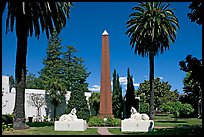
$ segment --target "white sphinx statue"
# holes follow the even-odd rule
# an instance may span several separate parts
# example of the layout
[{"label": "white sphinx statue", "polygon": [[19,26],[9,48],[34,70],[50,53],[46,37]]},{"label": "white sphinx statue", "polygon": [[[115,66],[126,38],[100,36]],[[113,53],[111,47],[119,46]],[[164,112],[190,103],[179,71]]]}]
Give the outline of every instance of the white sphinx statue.
[{"label": "white sphinx statue", "polygon": [[144,114],[141,114],[138,112],[137,111],[134,107],[131,107],[131,114],[130,118],[122,120],[121,123],[121,131],[124,132],[147,132],[152,130],[154,126],[154,121],[152,120],[148,120],[150,119],[148,115],[143,113]]},{"label": "white sphinx statue", "polygon": [[69,114],[63,114],[59,119],[59,121],[55,121],[55,131],[83,131],[87,129],[87,124],[86,120],[80,119],[77,118],[76,112],[76,108],[73,108]]},{"label": "white sphinx statue", "polygon": [[76,110],[74,107],[69,114],[63,114],[59,119],[59,121],[63,122],[62,121],[64,122],[65,121],[73,121],[77,119],[78,119],[76,114]]},{"label": "white sphinx statue", "polygon": [[129,119],[138,120],[149,120],[149,116],[148,115],[143,113],[141,114],[138,112],[137,111],[134,107],[131,107],[131,111],[130,109],[131,113],[131,115]]}]

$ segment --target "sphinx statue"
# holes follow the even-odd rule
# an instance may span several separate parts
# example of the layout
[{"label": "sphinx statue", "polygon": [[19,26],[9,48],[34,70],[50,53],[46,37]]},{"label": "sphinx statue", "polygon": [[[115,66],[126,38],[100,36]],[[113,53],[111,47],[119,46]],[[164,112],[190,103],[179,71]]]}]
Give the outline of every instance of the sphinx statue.
[{"label": "sphinx statue", "polygon": [[63,114],[59,119],[60,122],[70,121],[74,121],[74,120],[78,119],[76,114],[76,110],[74,107],[69,114]]},{"label": "sphinx statue", "polygon": [[131,107],[131,111],[130,109],[131,113],[131,115],[129,119],[132,120],[149,120],[149,116],[148,115],[143,113],[141,114],[138,112],[137,111],[134,107]]}]

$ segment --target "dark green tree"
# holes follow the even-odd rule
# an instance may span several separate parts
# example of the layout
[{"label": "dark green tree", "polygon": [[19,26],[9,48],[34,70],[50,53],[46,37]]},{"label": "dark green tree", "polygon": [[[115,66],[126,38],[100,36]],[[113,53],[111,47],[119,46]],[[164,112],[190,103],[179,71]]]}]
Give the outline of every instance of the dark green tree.
[{"label": "dark green tree", "polygon": [[132,48],[135,48],[134,53],[140,55],[143,57],[147,56],[148,58],[149,56],[150,70],[149,76],[150,84],[150,119],[154,119],[154,112],[155,114],[154,105],[154,56],[155,56],[160,52],[161,54],[170,47],[170,42],[174,42],[176,38],[176,31],[179,26],[177,17],[175,15],[172,10],[174,10],[168,8],[170,4],[164,4],[161,2],[140,2],[138,7],[134,7],[133,10],[136,11],[132,13],[128,16],[132,18],[126,22],[128,29],[125,34],[130,38],[130,44]]},{"label": "dark green tree", "polygon": [[14,76],[9,76],[9,92],[11,92],[11,89],[15,87],[15,81],[13,77]]},{"label": "dark green tree", "polygon": [[[202,34],[203,36],[204,29],[203,25],[204,25],[204,2],[200,0],[194,0],[189,6],[190,10],[191,8],[191,13],[189,13],[187,14],[189,18],[192,21],[190,22],[195,22],[200,25],[202,25]],[[202,42],[202,48],[203,52],[202,53],[203,53],[204,52],[204,42]],[[201,84],[201,85],[201,89],[203,92],[204,88],[203,84]],[[200,104],[202,104],[202,94],[201,97]],[[202,54],[202,59],[203,57],[203,55],[204,54]],[[202,65],[203,63],[203,59],[202,60]],[[202,106],[201,107],[202,109]],[[202,114],[202,111],[201,112]]]},{"label": "dark green tree", "polygon": [[90,98],[89,99],[90,107],[91,115],[93,116],[97,116],[99,114],[100,102],[100,92],[92,92],[92,94]]},{"label": "dark green tree", "polygon": [[[171,85],[167,82],[164,81],[160,81],[162,80],[158,77],[154,79],[154,84],[155,84],[154,88],[155,94],[155,100],[154,105],[157,111],[160,111],[160,107],[163,103],[179,101],[178,100],[179,95],[177,90],[172,91],[171,89]],[[149,105],[150,99],[149,91],[150,87],[150,82],[147,80],[146,80],[142,83],[140,83],[140,84],[137,90],[136,89],[136,93],[140,98],[140,103],[141,101],[140,107],[140,108],[144,108],[141,105],[145,105],[147,102],[149,106],[150,104]]]},{"label": "dark green tree", "polygon": [[199,105],[203,104],[202,103],[202,97],[203,75],[203,69],[201,60],[197,59],[196,57],[192,57],[192,55],[189,55],[185,58],[186,59],[179,62],[180,68],[182,71],[186,72],[186,76],[183,81],[184,85],[183,90],[184,90],[184,94],[185,92],[191,100],[190,104],[192,105],[195,110],[195,115],[199,115],[198,116],[202,115],[202,110],[201,112],[197,111],[199,110]]},{"label": "dark green tree", "polygon": [[125,104],[126,118],[130,118],[131,112],[130,113],[131,107],[132,107],[136,108],[138,112],[137,103],[135,98],[134,89],[133,80],[133,76],[130,75],[130,71],[128,67],[127,76],[127,87],[125,97]]},{"label": "dark green tree", "polygon": [[66,111],[66,113],[70,113],[70,111],[74,108],[76,108],[77,112],[76,114],[79,118],[88,120],[90,116],[90,112],[84,92],[87,92],[88,90],[88,83],[86,82],[86,78],[91,74],[87,72],[87,68],[85,68],[84,62],[82,58],[78,58],[76,55],[77,51],[76,50],[73,46],[67,46],[67,50],[63,57],[63,62],[66,64],[64,68],[63,66],[63,74],[66,76],[62,77],[67,79],[65,80],[69,82],[66,83],[66,88],[70,90],[71,92],[70,99],[69,99]]},{"label": "dark green tree", "polygon": [[26,88],[29,89],[44,89],[42,81],[37,77],[34,75],[36,74],[30,73],[26,76]]},{"label": "dark green tree", "polygon": [[203,19],[204,11],[204,2],[201,0],[195,0],[189,5],[189,10],[190,8],[191,12],[187,14],[187,15],[191,21],[191,22],[195,22],[200,25],[203,24],[204,24],[204,17]]},{"label": "dark green tree", "polygon": [[119,81],[119,74],[116,74],[116,70],[114,68],[113,79],[113,88],[112,101],[112,105],[113,113],[115,118],[122,118],[122,114],[121,116],[123,106],[122,105],[122,88]]},{"label": "dark green tree", "polygon": [[61,57],[62,53],[60,50],[62,49],[61,43],[61,39],[59,39],[58,34],[56,30],[54,30],[48,42],[48,47],[46,53],[47,55],[43,61],[44,67],[43,69],[42,67],[40,74],[40,78],[43,82],[46,92],[48,92],[49,96],[49,98],[54,108],[54,120],[55,122],[56,114],[56,108],[65,100],[64,96],[66,93],[65,86],[63,82],[63,78],[62,67],[63,66]]},{"label": "dark green tree", "polygon": [[[59,34],[62,28],[66,25],[66,19],[69,18],[70,8],[72,4],[71,2],[20,2],[14,1],[10,2],[6,1],[1,1],[1,16],[5,10],[5,7],[7,7],[6,29],[6,33],[10,31],[12,32],[15,30],[17,38],[16,64],[15,68],[16,94],[14,110],[14,120],[13,129],[23,129],[29,127],[25,123],[25,97],[26,75],[26,60],[28,41],[28,37],[35,33],[35,37],[39,38],[42,29],[42,32],[46,31],[47,38],[49,38],[49,34],[51,31],[52,33],[54,26]],[[14,30],[14,26],[16,27]]]}]

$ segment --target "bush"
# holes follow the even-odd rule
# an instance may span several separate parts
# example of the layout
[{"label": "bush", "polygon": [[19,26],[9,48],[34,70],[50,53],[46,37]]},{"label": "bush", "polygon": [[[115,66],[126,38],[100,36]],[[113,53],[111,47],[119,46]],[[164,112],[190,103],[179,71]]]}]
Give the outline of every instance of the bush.
[{"label": "bush", "polygon": [[121,124],[121,120],[118,118],[112,118],[110,117],[106,119],[108,120],[104,121],[104,119],[97,116],[93,116],[92,118],[91,116],[88,122],[88,125],[91,126],[120,126]]},{"label": "bush", "polygon": [[194,110],[192,106],[191,105],[191,104],[186,103],[184,104],[183,105],[181,109],[180,116],[180,117],[184,117],[183,118],[189,117],[193,114]]},{"label": "bush", "polygon": [[191,115],[194,111],[194,110],[191,105],[186,103],[184,104],[180,103],[182,102],[176,101],[178,102],[170,102],[162,104],[161,107],[162,112],[166,112],[169,113],[174,114],[174,115],[176,118],[181,117],[187,117]]},{"label": "bush", "polygon": [[[148,114],[149,113],[149,109],[150,107],[149,103],[147,103],[141,102],[140,105],[139,109],[139,113],[143,113]],[[138,111],[138,110],[137,109],[137,111]]]},{"label": "bush", "polygon": [[7,114],[2,114],[2,123],[4,123],[6,125],[11,125],[12,127],[13,123],[14,116],[10,114],[5,115]]}]

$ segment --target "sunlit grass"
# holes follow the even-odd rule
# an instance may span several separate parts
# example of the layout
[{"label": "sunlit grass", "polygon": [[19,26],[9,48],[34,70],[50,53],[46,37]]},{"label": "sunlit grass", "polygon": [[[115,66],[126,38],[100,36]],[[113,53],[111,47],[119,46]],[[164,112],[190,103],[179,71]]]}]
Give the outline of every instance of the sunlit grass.
[{"label": "sunlit grass", "polygon": [[88,128],[87,130],[83,131],[54,131],[54,126],[46,126],[44,127],[31,127],[28,129],[21,130],[7,131],[3,131],[2,135],[98,135],[97,130],[97,128]]}]

